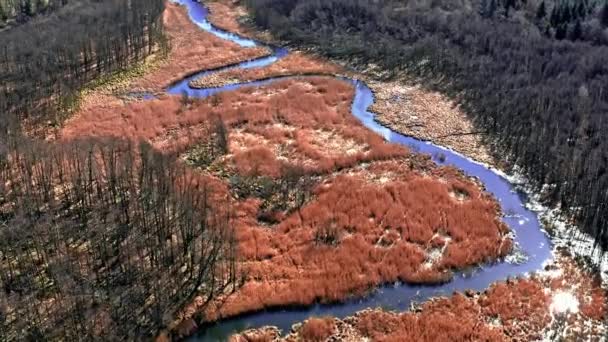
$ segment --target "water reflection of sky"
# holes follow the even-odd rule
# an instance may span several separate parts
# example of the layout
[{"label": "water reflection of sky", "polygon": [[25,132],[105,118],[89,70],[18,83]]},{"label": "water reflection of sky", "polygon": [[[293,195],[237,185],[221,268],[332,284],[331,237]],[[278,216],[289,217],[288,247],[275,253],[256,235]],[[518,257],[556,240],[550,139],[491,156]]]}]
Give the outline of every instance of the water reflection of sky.
[{"label": "water reflection of sky", "polygon": [[[463,291],[467,289],[482,290],[488,288],[491,283],[511,277],[524,275],[542,268],[542,264],[551,257],[551,242],[541,228],[537,215],[524,207],[525,196],[518,193],[508,181],[492,170],[451,150],[396,133],[376,122],[373,114],[367,110],[374,102],[373,93],[367,85],[357,80],[342,79],[348,82],[352,82],[356,89],[356,93],[352,108],[353,115],[367,127],[391,142],[407,146],[416,151],[431,155],[436,164],[453,166],[478,179],[484,184],[485,188],[497,198],[505,215],[503,220],[515,234],[518,246],[527,256],[527,261],[522,264],[512,264],[504,262],[483,266],[464,272],[456,273],[452,282],[438,286],[424,286],[404,284],[392,284],[381,287],[368,297],[352,300],[342,304],[328,305],[318,304],[301,309],[265,311],[222,321],[201,330],[191,341],[208,341],[225,340],[231,333],[248,328],[269,325],[275,325],[287,332],[291,325],[312,316],[332,315],[343,318],[368,307],[381,307],[394,310],[407,310],[412,301],[422,301],[438,295],[449,295],[455,291]],[[272,48],[273,55],[211,71],[205,71],[187,78],[170,87],[167,92],[171,94],[186,94],[191,97],[204,98],[220,92],[235,90],[245,86],[264,86],[287,77],[229,85],[222,87],[206,89],[195,89],[188,87],[191,80],[227,69],[264,67],[287,55],[288,51],[282,48]],[[197,2],[186,0],[175,1],[187,7],[191,18],[199,27],[221,38],[230,40],[244,47],[261,46],[257,42],[213,27],[206,19],[208,12],[206,8]]]}]

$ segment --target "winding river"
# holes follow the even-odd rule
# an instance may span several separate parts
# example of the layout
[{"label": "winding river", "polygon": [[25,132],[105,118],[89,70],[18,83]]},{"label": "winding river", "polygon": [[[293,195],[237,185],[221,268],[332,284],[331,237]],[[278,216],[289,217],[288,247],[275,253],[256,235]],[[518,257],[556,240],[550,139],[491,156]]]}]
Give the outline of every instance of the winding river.
[{"label": "winding river", "polygon": [[[497,172],[447,148],[399,134],[377,123],[374,118],[374,114],[367,110],[374,102],[373,91],[363,82],[356,79],[339,78],[345,82],[350,82],[357,90],[352,106],[352,113],[366,127],[383,136],[387,141],[407,146],[413,150],[431,155],[437,164],[454,166],[470,176],[478,178],[500,203],[504,215],[502,219],[514,231],[517,249],[526,256],[525,261],[518,263],[501,262],[476,268],[462,273],[457,273],[452,281],[446,284],[437,286],[410,285],[401,283],[382,286],[367,297],[349,301],[345,303],[328,305],[318,304],[305,308],[264,311],[221,321],[206,327],[190,340],[195,341],[207,341],[226,340],[231,333],[241,330],[269,325],[279,326],[284,332],[289,331],[292,324],[302,321],[310,317],[327,315],[344,317],[366,308],[377,307],[402,311],[407,309],[412,301],[423,301],[439,295],[449,295],[453,292],[471,289],[480,291],[489,287],[491,283],[503,280],[509,277],[522,276],[534,271],[541,270],[543,263],[551,258],[551,242],[542,229],[536,213],[525,208],[526,195],[515,190],[514,186]],[[280,47],[268,47],[273,50],[270,56],[260,58],[210,71],[204,71],[184,79],[168,88],[168,94],[187,94],[192,97],[204,98],[217,93],[234,90],[246,86],[263,86],[286,77],[229,85],[217,88],[201,89],[193,89],[188,85],[191,80],[231,68],[257,68],[270,65],[288,54],[288,50]],[[219,37],[236,43],[244,47],[265,46],[260,43],[214,27],[207,20],[208,10],[201,4],[192,0],[173,0],[187,8],[191,20],[202,29]]]}]

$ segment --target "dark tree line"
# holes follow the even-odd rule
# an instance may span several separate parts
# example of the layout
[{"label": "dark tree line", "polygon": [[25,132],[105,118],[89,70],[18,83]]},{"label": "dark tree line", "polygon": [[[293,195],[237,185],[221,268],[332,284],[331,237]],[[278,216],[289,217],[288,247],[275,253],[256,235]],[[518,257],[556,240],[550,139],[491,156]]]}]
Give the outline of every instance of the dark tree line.
[{"label": "dark tree line", "polygon": [[49,13],[58,9],[67,4],[68,4],[69,0],[0,0],[0,29],[12,21],[18,24],[26,22],[36,15],[41,14]]},{"label": "dark tree line", "polygon": [[141,339],[154,333],[170,322],[176,311],[200,293],[207,302],[239,286],[241,276],[237,268],[229,199],[215,191],[212,185],[188,172],[187,167],[172,158],[159,154],[143,143],[137,146],[121,141],[84,141],[61,145],[41,144],[21,141],[5,151],[0,170],[0,340],[123,340]]},{"label": "dark tree line", "polygon": [[[158,49],[167,47],[161,20],[164,0],[0,0],[0,21],[16,16],[18,24],[0,33],[0,148],[0,340],[138,340],[150,338],[174,320],[176,312],[200,294],[204,305],[237,288],[242,279],[237,263],[230,196],[204,177],[194,175],[177,158],[155,152],[151,146],[112,139],[91,140],[51,144],[23,138],[23,131],[58,124],[77,104],[80,90],[88,84],[140,61]],[[225,149],[227,141],[219,139],[218,148]],[[223,123],[217,122],[217,129],[225,135]],[[8,4],[18,9],[6,12]]]},{"label": "dark tree line", "polygon": [[24,122],[35,124],[58,124],[66,112],[76,105],[80,89],[89,82],[104,75],[126,68],[134,62],[141,61],[158,47],[165,44],[161,16],[164,6],[162,0],[110,0],[106,1],[90,0],[73,0],[67,5],[45,16],[39,16],[31,21],[0,34],[0,111],[3,115],[1,120],[0,133],[19,130]]},{"label": "dark tree line", "polygon": [[[397,77],[404,70],[418,77],[429,86],[442,91],[458,99],[478,127],[489,132],[488,142],[495,145],[496,155],[512,167],[518,165],[542,193],[546,203],[561,206],[585,231],[594,235],[598,244],[606,251],[608,245],[608,118],[608,31],[606,27],[607,5],[600,1],[585,8],[586,15],[581,20],[582,40],[561,40],[539,28],[534,14],[527,20],[506,20],[504,4],[509,3],[512,16],[535,13],[542,2],[494,2],[503,6],[503,15],[482,15],[484,1],[471,1],[468,6],[448,0],[441,1],[291,0],[246,0],[257,26],[270,30],[280,39],[313,46],[329,56],[348,59],[357,64],[378,63]],[[548,2],[544,5],[547,13],[571,10],[576,2]],[[560,15],[559,24],[564,21],[564,13]],[[528,12],[521,12],[525,4]]]}]

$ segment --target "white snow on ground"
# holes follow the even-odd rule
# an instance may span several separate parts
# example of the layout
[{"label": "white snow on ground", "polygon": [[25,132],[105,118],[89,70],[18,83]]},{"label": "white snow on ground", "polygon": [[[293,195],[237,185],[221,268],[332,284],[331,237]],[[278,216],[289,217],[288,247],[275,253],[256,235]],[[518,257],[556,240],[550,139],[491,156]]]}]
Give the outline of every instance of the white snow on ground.
[{"label": "white snow on ground", "polygon": [[[596,248],[592,237],[583,233],[576,227],[564,220],[560,208],[549,208],[541,204],[539,193],[533,192],[529,182],[522,174],[521,170],[515,167],[512,176],[488,164],[479,162],[450,148],[446,149],[465,158],[471,162],[484,166],[510,182],[516,188],[520,188],[529,196],[526,205],[527,209],[536,212],[540,219],[542,228],[551,240],[555,257],[557,248],[564,247],[574,256],[586,258],[599,270],[603,288],[608,288],[608,252],[604,255]],[[552,323],[544,329],[542,341],[553,341],[560,336],[564,337],[566,330],[571,329],[567,324],[562,327],[554,326],[554,322],[559,322],[561,317],[572,315],[578,315],[579,305],[577,298],[570,292],[556,292],[552,297],[551,309]],[[582,326],[585,330],[594,328],[604,332],[600,341],[608,341],[608,336],[605,325],[601,323],[598,327],[596,322],[587,319]],[[562,269],[548,270],[541,269],[540,273],[553,278],[561,277]],[[546,232],[545,228],[550,228],[551,233]],[[574,327],[578,332],[581,327]],[[572,232],[576,232],[574,237]]]},{"label": "white snow on ground", "polygon": [[[560,208],[549,208],[541,204],[540,193],[533,192],[529,182],[516,167],[513,175],[509,175],[489,165],[477,162],[467,157],[471,161],[483,165],[509,181],[516,188],[522,189],[528,196],[527,209],[536,212],[541,222],[541,226],[550,238],[553,245],[554,257],[558,248],[565,247],[573,256],[586,258],[599,270],[603,288],[608,288],[608,253],[603,256],[594,244],[594,239],[590,236],[581,232],[578,228],[564,220]],[[605,325],[588,319],[583,322],[582,326],[572,326],[567,323],[567,318],[571,315],[579,316],[579,301],[572,293],[563,290],[551,294],[552,301],[550,305],[551,323],[543,331],[542,342],[551,342],[561,338],[565,338],[570,330],[576,334],[582,329],[586,331],[596,330],[600,332],[602,342],[608,341],[608,336]],[[560,268],[544,270],[544,266],[539,272],[541,276],[547,276],[551,278],[559,278],[563,272]],[[543,266],[550,264],[552,260],[547,260]],[[544,229],[550,229],[550,234]],[[545,291],[551,292],[549,287]]]},{"label": "white snow on ground", "polygon": [[550,312],[554,314],[572,313],[576,314],[579,310],[579,302],[577,298],[573,294],[569,292],[556,292],[552,297],[552,301],[550,305]]},{"label": "white snow on ground", "polygon": [[[594,239],[590,236],[581,232],[576,239],[572,238],[571,233],[578,229],[562,219],[560,208],[549,208],[541,204],[539,194],[533,192],[528,181],[518,167],[514,168],[514,173],[510,175],[488,164],[477,161],[450,148],[444,147],[443,148],[466,159],[472,163],[484,166],[500,176],[506,179],[515,186],[522,188],[529,197],[528,203],[526,205],[528,209],[536,212],[541,219],[541,221],[550,222],[552,226],[552,234],[548,234],[555,248],[560,247],[566,247],[573,255],[583,257],[589,257],[593,263],[597,266],[600,271],[604,287],[608,287],[608,252],[603,257],[598,249],[594,247]],[[426,143],[431,144],[431,142]]]},{"label": "white snow on ground", "polygon": [[[566,247],[572,254],[576,256],[589,258],[592,263],[598,267],[602,281],[604,287],[608,286],[608,255],[602,255],[599,249],[594,244],[594,239],[587,234],[580,232],[577,227],[567,223],[561,218],[559,209],[550,209],[539,204],[536,196],[531,201],[528,206],[530,210],[537,211],[542,221],[547,222],[551,225],[552,233],[550,236],[555,248],[560,247]],[[573,232],[578,232],[574,236]]]},{"label": "white snow on ground", "polygon": [[[551,227],[551,234],[548,234],[553,244],[554,250],[559,247],[565,247],[575,256],[589,258],[592,263],[597,266],[601,276],[604,287],[608,287],[608,253],[602,255],[599,249],[595,247],[593,238],[587,234],[583,233],[576,227],[564,220],[560,208],[549,208],[541,204],[540,199],[540,194],[533,192],[528,181],[516,167],[513,175],[509,175],[504,172],[489,165],[484,165],[497,174],[506,179],[513,185],[522,189],[529,196],[526,206],[529,210],[536,212],[541,221],[541,224],[545,229],[548,222]],[[573,236],[573,232],[578,233]]]}]

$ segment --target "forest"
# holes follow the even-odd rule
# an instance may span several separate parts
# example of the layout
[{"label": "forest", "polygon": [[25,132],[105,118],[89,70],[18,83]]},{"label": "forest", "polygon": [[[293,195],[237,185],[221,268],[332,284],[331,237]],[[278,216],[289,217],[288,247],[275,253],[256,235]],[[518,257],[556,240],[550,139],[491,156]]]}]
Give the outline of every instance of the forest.
[{"label": "forest", "polygon": [[155,50],[165,47],[166,43],[160,18],[164,7],[162,0],[104,1],[76,0],[47,15],[38,16],[26,23],[2,32],[0,38],[0,111],[3,115],[0,127],[0,134],[30,130],[35,127],[59,125],[69,111],[77,106],[81,88],[93,80],[127,68],[136,62],[141,61]]},{"label": "forest", "polygon": [[[78,107],[83,89],[170,47],[161,16],[164,0],[0,0],[0,153],[0,336],[0,340],[148,340],[175,327],[176,319],[186,323],[289,304],[308,305],[320,299],[342,299],[388,280],[404,279],[413,282],[444,282],[449,271],[502,257],[512,246],[497,216],[495,202],[452,170],[434,170],[448,183],[435,183],[413,171],[434,171],[427,158],[410,154],[362,128],[350,128],[351,87],[319,78],[304,86],[294,81],[274,85],[288,90],[283,97],[277,90],[261,104],[260,97],[246,89],[201,100],[167,97],[145,102],[105,106],[82,112],[62,125]],[[358,0],[246,0],[258,25],[269,29],[281,39],[317,47],[327,55],[378,63],[398,77],[401,71],[413,72],[430,85],[458,97],[477,125],[486,130],[511,165],[524,167],[551,203],[562,205],[602,241],[608,243],[605,208],[608,180],[601,113],[606,110],[606,32],[608,9],[590,1],[583,3],[497,0],[454,3],[447,0],[389,0],[381,2]],[[356,177],[337,177],[332,188],[314,192],[312,188],[319,176],[357,165],[363,161],[376,163]],[[415,272],[427,259],[419,246],[447,249],[446,259],[424,272]],[[219,57],[208,51],[227,50],[212,39],[198,39],[201,47],[179,56]],[[367,178],[388,174],[408,180],[397,187],[363,186]],[[287,167],[273,151],[289,153],[290,161],[311,161],[307,169]],[[54,141],[37,139],[60,127],[63,133]],[[368,238],[341,241],[355,230]],[[452,193],[470,197],[455,206]],[[202,129],[209,113],[215,114],[208,130]],[[185,72],[172,65],[163,74]],[[371,216],[395,229],[369,222]],[[278,149],[292,139],[293,150]],[[192,38],[182,26],[172,29]],[[412,218],[405,229],[401,214]],[[279,249],[291,240],[296,248]],[[193,318],[182,309],[194,306]],[[444,228],[455,240],[443,239]],[[392,251],[387,258],[376,247]],[[357,153],[342,156],[343,148]],[[239,153],[227,158],[231,147]],[[302,212],[285,219],[306,204]]]},{"label": "forest", "polygon": [[0,23],[12,22],[0,34],[0,110],[2,114],[0,136],[0,257],[0,340],[69,340],[96,339],[119,340],[151,337],[172,322],[173,315],[197,294],[203,293],[202,306],[238,286],[240,278],[236,263],[230,201],[205,179],[194,175],[173,157],[161,154],[145,143],[103,138],[50,143],[27,137],[33,132],[45,132],[58,125],[77,107],[81,90],[92,82],[128,68],[154,53],[168,48],[161,19],[165,3],[161,0],[103,1],[92,0],[2,1],[0,5]]},{"label": "forest", "polygon": [[46,14],[54,11],[69,3],[69,0],[0,0],[0,29],[1,29],[10,25],[18,25],[28,21],[38,14]]},{"label": "forest", "polygon": [[209,180],[191,173],[185,165],[157,152],[148,144],[116,140],[98,139],[51,145],[32,141],[16,141],[0,165],[0,284],[0,340],[88,340],[93,339],[120,340],[151,337],[172,321],[174,313],[204,289],[203,306],[219,295],[237,288],[241,278],[236,262],[230,199],[220,195]]},{"label": "forest", "polygon": [[457,100],[491,145],[498,159],[512,171],[524,172],[546,204],[559,207],[586,232],[594,236],[598,245],[605,251],[608,247],[608,143],[606,137],[608,121],[603,119],[608,109],[608,2],[594,1],[471,0],[457,2],[446,0],[391,0],[379,2],[362,0],[244,0],[256,25],[263,29],[269,29],[277,39],[314,48],[324,55],[349,61],[361,67],[375,62],[390,74],[386,77],[413,76],[431,89],[442,91]]}]

